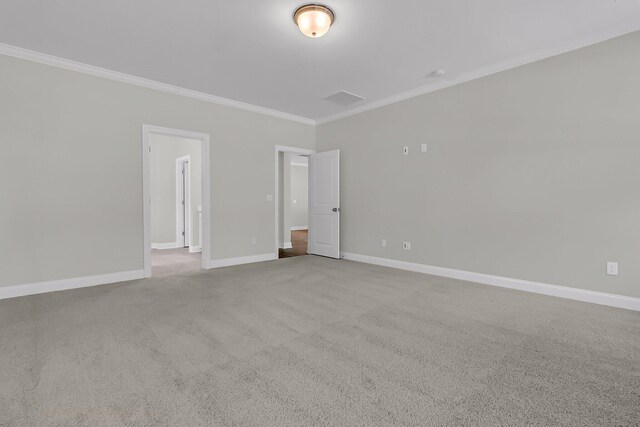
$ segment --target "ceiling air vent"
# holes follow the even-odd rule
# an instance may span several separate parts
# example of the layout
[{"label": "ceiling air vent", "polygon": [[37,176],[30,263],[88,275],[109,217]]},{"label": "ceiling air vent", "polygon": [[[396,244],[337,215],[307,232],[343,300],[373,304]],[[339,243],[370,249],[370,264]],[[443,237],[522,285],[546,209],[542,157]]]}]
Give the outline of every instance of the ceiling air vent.
[{"label": "ceiling air vent", "polygon": [[341,90],[324,98],[326,100],[345,106],[364,100],[365,98],[351,93],[346,91]]}]

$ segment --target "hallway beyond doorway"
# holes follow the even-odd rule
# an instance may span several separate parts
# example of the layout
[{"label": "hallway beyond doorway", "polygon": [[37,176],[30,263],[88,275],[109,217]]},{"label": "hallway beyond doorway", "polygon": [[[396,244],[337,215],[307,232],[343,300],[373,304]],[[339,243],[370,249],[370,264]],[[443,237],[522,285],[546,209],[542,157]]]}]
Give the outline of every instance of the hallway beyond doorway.
[{"label": "hallway beyond doorway", "polygon": [[291,233],[292,248],[288,249],[279,249],[279,258],[283,258],[294,257],[303,255],[307,255],[308,230],[292,230]]},{"label": "hallway beyond doorway", "polygon": [[176,249],[153,249],[151,254],[152,260],[152,272],[153,276],[164,275],[189,271],[200,270],[202,267],[202,252],[190,253],[188,248],[178,248]]}]

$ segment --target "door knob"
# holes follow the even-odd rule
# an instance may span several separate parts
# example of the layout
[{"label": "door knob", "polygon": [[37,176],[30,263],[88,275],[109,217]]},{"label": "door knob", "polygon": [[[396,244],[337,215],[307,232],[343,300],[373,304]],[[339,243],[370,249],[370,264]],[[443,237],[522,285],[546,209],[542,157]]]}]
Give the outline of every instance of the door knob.
[{"label": "door knob", "polygon": [[339,212],[340,210],[340,208],[333,208],[332,211],[335,212]]}]

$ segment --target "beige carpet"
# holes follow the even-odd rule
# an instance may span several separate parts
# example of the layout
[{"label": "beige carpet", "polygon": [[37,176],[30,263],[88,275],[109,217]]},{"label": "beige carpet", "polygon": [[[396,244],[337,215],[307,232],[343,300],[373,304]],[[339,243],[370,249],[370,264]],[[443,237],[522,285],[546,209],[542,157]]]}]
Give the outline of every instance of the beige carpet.
[{"label": "beige carpet", "polygon": [[307,256],[269,262],[0,301],[0,425],[175,426],[230,425],[563,425],[587,426],[638,425],[640,418],[640,313],[355,263]]}]

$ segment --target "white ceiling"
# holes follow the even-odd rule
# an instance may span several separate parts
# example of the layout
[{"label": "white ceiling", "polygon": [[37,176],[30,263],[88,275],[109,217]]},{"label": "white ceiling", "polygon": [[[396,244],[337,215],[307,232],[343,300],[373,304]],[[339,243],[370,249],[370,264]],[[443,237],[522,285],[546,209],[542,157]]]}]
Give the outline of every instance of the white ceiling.
[{"label": "white ceiling", "polygon": [[[570,42],[621,29],[640,29],[640,0],[325,0],[336,13],[336,22],[327,35],[319,39],[304,37],[293,24],[292,15],[302,0],[0,0],[0,42],[116,71],[312,119],[322,119],[424,86],[441,84],[442,80],[426,77],[435,69],[447,69],[446,80],[535,52],[545,51]],[[322,99],[340,89],[365,97],[365,101],[349,106],[334,104]]]}]

